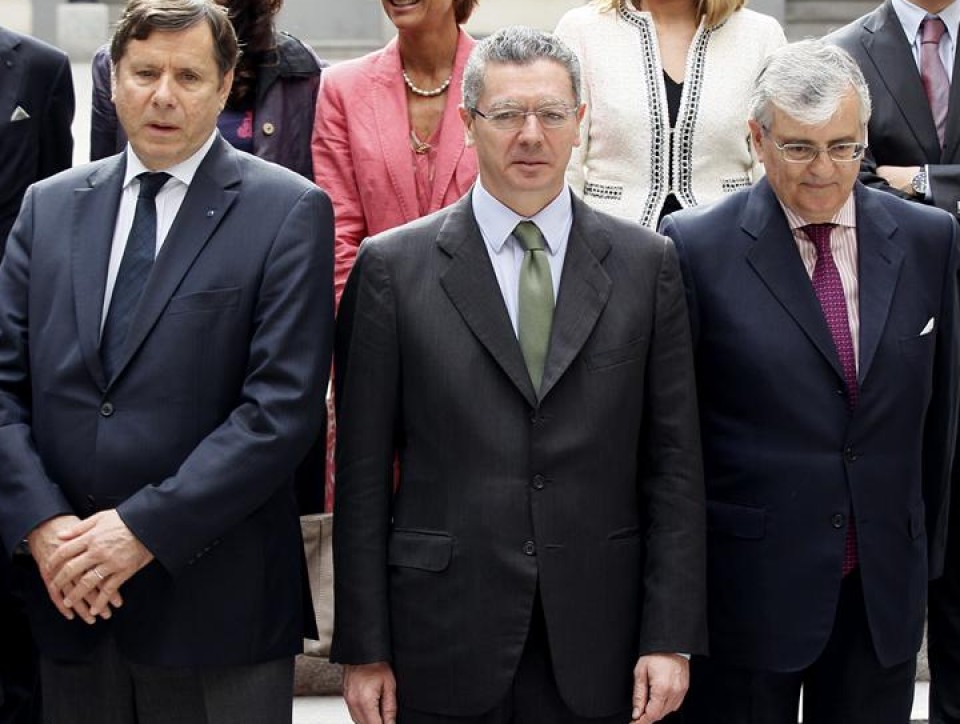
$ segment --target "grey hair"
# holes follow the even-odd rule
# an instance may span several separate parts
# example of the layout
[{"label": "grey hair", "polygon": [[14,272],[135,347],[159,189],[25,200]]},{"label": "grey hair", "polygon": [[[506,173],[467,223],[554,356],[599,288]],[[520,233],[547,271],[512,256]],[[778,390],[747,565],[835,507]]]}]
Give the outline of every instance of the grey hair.
[{"label": "grey hair", "polygon": [[841,48],[818,40],[804,40],[781,47],[768,56],[759,74],[750,100],[749,117],[767,130],[771,126],[774,106],[793,119],[807,125],[818,126],[827,123],[835,113],[842,100],[852,90],[858,98],[861,124],[866,126],[871,114],[871,102],[869,90],[861,70],[851,56]]},{"label": "grey hair", "polygon": [[581,73],[579,60],[572,50],[553,34],[522,26],[511,26],[500,30],[477,43],[470,55],[465,68],[462,85],[463,103],[466,109],[474,109],[483,92],[486,69],[489,63],[526,65],[542,59],[552,60],[563,66],[569,76],[577,107],[581,105]]}]

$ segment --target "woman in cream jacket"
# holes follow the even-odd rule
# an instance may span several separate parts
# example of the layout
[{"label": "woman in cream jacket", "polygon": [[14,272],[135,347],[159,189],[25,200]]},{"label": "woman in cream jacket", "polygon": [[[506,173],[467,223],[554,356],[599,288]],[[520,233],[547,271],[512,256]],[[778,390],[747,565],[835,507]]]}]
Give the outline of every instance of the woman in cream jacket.
[{"label": "woman in cream jacket", "polygon": [[750,185],[762,172],[750,149],[746,122],[748,98],[765,55],[786,42],[781,28],[774,18],[741,8],[744,0],[594,0],[590,4],[568,11],[555,31],[578,55],[582,63],[584,101],[587,105],[579,148],[574,149],[567,175],[572,188],[594,207],[654,228],[664,213],[718,199],[721,195]]}]

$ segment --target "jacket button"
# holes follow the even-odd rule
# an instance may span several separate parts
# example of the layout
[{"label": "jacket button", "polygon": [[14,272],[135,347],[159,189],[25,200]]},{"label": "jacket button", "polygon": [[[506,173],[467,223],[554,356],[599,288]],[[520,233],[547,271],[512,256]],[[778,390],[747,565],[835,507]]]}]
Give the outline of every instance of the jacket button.
[{"label": "jacket button", "polygon": [[526,555],[530,556],[534,556],[536,553],[536,547],[534,541],[526,541],[523,546],[523,551]]},{"label": "jacket button", "polygon": [[538,474],[533,477],[532,485],[535,490],[542,490],[545,486],[546,480],[543,475]]},{"label": "jacket button", "polygon": [[845,459],[849,462],[854,462],[859,458],[859,454],[851,447],[847,447],[844,451],[844,455]]},{"label": "jacket button", "polygon": [[835,529],[839,529],[843,527],[845,523],[845,515],[841,513],[836,513],[831,516],[831,524]]},{"label": "jacket button", "polygon": [[101,404],[100,411],[101,416],[105,417],[109,417],[113,415],[115,411],[114,405],[111,402],[107,401]]},{"label": "jacket button", "polygon": [[275,131],[275,127],[273,123],[269,122],[265,122],[262,126],[262,130],[265,136],[269,136],[273,135]]}]

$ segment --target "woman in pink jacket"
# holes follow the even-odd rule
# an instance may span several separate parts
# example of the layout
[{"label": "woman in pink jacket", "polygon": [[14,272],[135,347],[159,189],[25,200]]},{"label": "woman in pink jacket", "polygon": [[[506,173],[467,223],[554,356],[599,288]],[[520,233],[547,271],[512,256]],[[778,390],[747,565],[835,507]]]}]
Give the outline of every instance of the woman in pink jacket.
[{"label": "woman in pink jacket", "polygon": [[399,32],[397,37],[380,50],[325,70],[317,102],[312,147],[316,183],[330,194],[336,213],[335,289],[338,302],[362,239],[415,219],[451,204],[468,190],[478,173],[474,150],[465,146],[465,133],[457,111],[463,70],[474,41],[460,26],[468,19],[479,0],[381,0],[384,10]]}]

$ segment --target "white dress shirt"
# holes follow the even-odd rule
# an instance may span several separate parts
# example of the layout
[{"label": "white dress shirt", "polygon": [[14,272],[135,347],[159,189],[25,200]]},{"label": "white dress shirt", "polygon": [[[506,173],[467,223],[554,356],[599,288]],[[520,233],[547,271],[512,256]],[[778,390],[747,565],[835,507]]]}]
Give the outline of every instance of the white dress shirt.
[{"label": "white dress shirt", "polygon": [[[139,174],[151,171],[141,161],[128,143],[126,150],[126,168],[121,192],[121,196],[112,243],[101,316],[101,334],[103,329],[123,255],[133,223],[139,191],[140,181],[136,178]],[[215,129],[204,144],[192,155],[180,163],[166,169],[157,169],[172,175],[155,198],[157,217],[157,233],[156,254],[158,254],[182,204],[189,186],[199,166],[218,135]]]},{"label": "white dress shirt", "polygon": [[515,333],[518,333],[518,289],[520,272],[525,252],[512,233],[519,222],[527,220],[534,222],[540,230],[544,238],[553,282],[554,300],[558,297],[561,275],[570,231],[572,227],[573,213],[570,188],[565,185],[560,194],[537,214],[528,218],[518,214],[503,204],[486,191],[478,178],[472,193],[472,204],[474,215],[479,227]]}]

